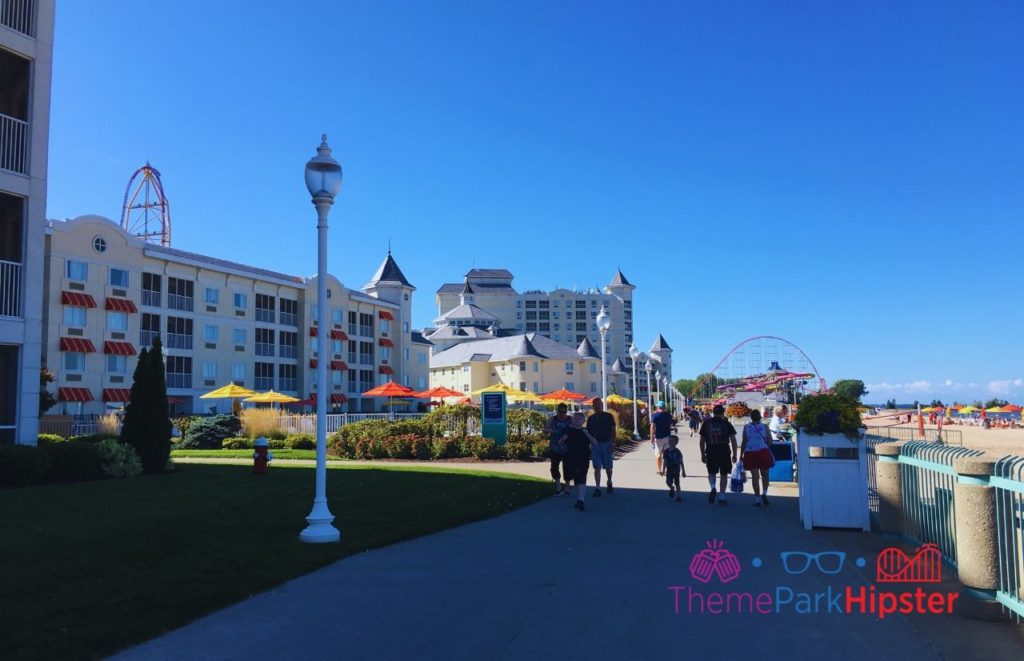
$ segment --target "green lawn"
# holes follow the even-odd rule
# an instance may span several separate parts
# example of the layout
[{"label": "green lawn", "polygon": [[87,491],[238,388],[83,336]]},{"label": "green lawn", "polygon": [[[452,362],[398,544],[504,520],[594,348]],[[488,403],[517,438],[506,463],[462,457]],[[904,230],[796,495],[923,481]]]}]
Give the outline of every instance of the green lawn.
[{"label": "green lawn", "polygon": [[334,466],[328,472],[328,500],[342,534],[341,544],[307,545],[297,540],[313,501],[314,477],[312,468],[276,467],[267,475],[255,475],[245,466],[180,464],[174,474],[0,491],[0,558],[3,564],[0,585],[0,658],[97,658],[180,626],[196,618],[355,553],[503,513],[543,498],[549,490],[546,482],[525,477],[484,472],[421,468]]},{"label": "green lawn", "polygon": [[[171,458],[241,458],[252,460],[253,456],[253,449],[232,450],[228,449],[208,450],[197,450],[184,449],[171,451]],[[316,460],[316,450],[278,449],[274,449],[270,451],[275,459],[301,459]],[[327,461],[342,461],[339,457],[328,454]]]}]

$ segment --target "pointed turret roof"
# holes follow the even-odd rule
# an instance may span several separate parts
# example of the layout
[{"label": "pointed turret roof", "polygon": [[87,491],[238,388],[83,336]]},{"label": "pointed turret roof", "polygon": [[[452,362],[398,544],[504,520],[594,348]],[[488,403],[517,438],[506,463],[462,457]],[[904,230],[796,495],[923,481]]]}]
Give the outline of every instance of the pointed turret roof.
[{"label": "pointed turret roof", "polygon": [[616,359],[613,364],[611,368],[612,373],[627,373],[624,365],[620,359]]},{"label": "pointed turret roof", "polygon": [[461,294],[473,294],[474,290],[469,283],[468,278],[467,278],[462,289]]},{"label": "pointed turret roof", "polygon": [[511,356],[512,358],[531,357],[544,357],[533,345],[528,335],[521,335],[518,343],[513,351]]},{"label": "pointed turret roof", "polygon": [[381,282],[397,282],[405,286],[413,287],[406,278],[397,264],[389,250],[386,257],[370,281],[369,285],[374,285]]},{"label": "pointed turret roof", "polygon": [[650,350],[652,352],[660,350],[667,350],[671,351],[671,347],[667,343],[663,336],[664,335],[659,334],[656,340],[652,346]]},{"label": "pointed turret roof", "polygon": [[594,358],[596,359],[600,359],[600,354],[595,349],[591,342],[585,337],[583,341],[578,347],[577,352],[581,358],[586,359]]},{"label": "pointed turret roof", "polygon": [[635,287],[627,279],[621,271],[620,269],[617,269],[616,273],[612,280],[609,284],[612,286],[620,286]]}]

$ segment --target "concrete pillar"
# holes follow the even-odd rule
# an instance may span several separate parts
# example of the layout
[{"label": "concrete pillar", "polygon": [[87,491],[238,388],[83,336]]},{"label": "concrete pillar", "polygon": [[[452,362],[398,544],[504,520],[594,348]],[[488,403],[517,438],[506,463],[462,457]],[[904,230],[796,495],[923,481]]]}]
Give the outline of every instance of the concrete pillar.
[{"label": "concrete pillar", "polygon": [[875,451],[877,459],[875,466],[876,486],[879,503],[879,510],[878,527],[881,532],[896,535],[903,535],[903,504],[901,475],[898,460],[899,455],[904,442],[895,442],[891,443],[880,443],[875,446]]},{"label": "concrete pillar", "polygon": [[979,456],[954,458],[953,468],[957,475],[954,493],[957,560],[957,568],[959,579],[964,588],[958,603],[958,612],[974,619],[997,620],[1005,618],[1001,608],[994,598],[999,582],[998,547],[995,489],[987,483],[993,473],[998,457],[985,454]]}]

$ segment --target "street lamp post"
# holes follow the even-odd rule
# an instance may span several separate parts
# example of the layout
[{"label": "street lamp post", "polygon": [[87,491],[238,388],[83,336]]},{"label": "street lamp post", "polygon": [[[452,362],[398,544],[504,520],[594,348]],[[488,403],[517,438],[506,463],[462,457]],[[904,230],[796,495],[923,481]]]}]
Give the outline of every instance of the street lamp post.
[{"label": "street lamp post", "polygon": [[652,376],[653,366],[650,360],[647,360],[644,367],[646,374],[648,405],[648,414],[651,415],[652,407],[651,374]]},{"label": "street lamp post", "polygon": [[328,338],[327,248],[328,214],[342,183],[342,167],[331,155],[331,150],[325,133],[316,155],[305,166],[305,181],[318,215],[317,328],[317,342],[318,360],[317,364],[316,433],[317,460],[315,474],[315,498],[311,512],[306,518],[308,525],[300,534],[300,541],[311,543],[338,542],[341,534],[332,524],[334,517],[328,506],[326,496],[326,422],[328,391],[327,383],[328,353]]},{"label": "street lamp post", "polygon": [[606,334],[610,327],[611,321],[604,305],[602,305],[601,309],[596,319],[597,326],[600,333],[601,345],[601,353],[602,403],[607,405],[606,353]]},{"label": "street lamp post", "polygon": [[628,349],[631,360],[632,368],[632,387],[634,434],[634,440],[639,440],[638,421],[637,388],[637,378],[636,365],[641,354],[633,342]]}]

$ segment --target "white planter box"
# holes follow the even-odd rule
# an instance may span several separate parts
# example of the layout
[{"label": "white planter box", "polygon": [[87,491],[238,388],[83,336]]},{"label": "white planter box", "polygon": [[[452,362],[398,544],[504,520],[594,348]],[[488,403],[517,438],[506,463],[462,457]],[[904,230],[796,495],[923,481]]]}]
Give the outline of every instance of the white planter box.
[{"label": "white planter box", "polygon": [[868,476],[867,457],[863,429],[858,440],[853,440],[842,434],[815,435],[798,431],[799,508],[801,520],[806,530],[815,527],[859,528],[865,531],[870,530],[870,516],[868,502]]}]

